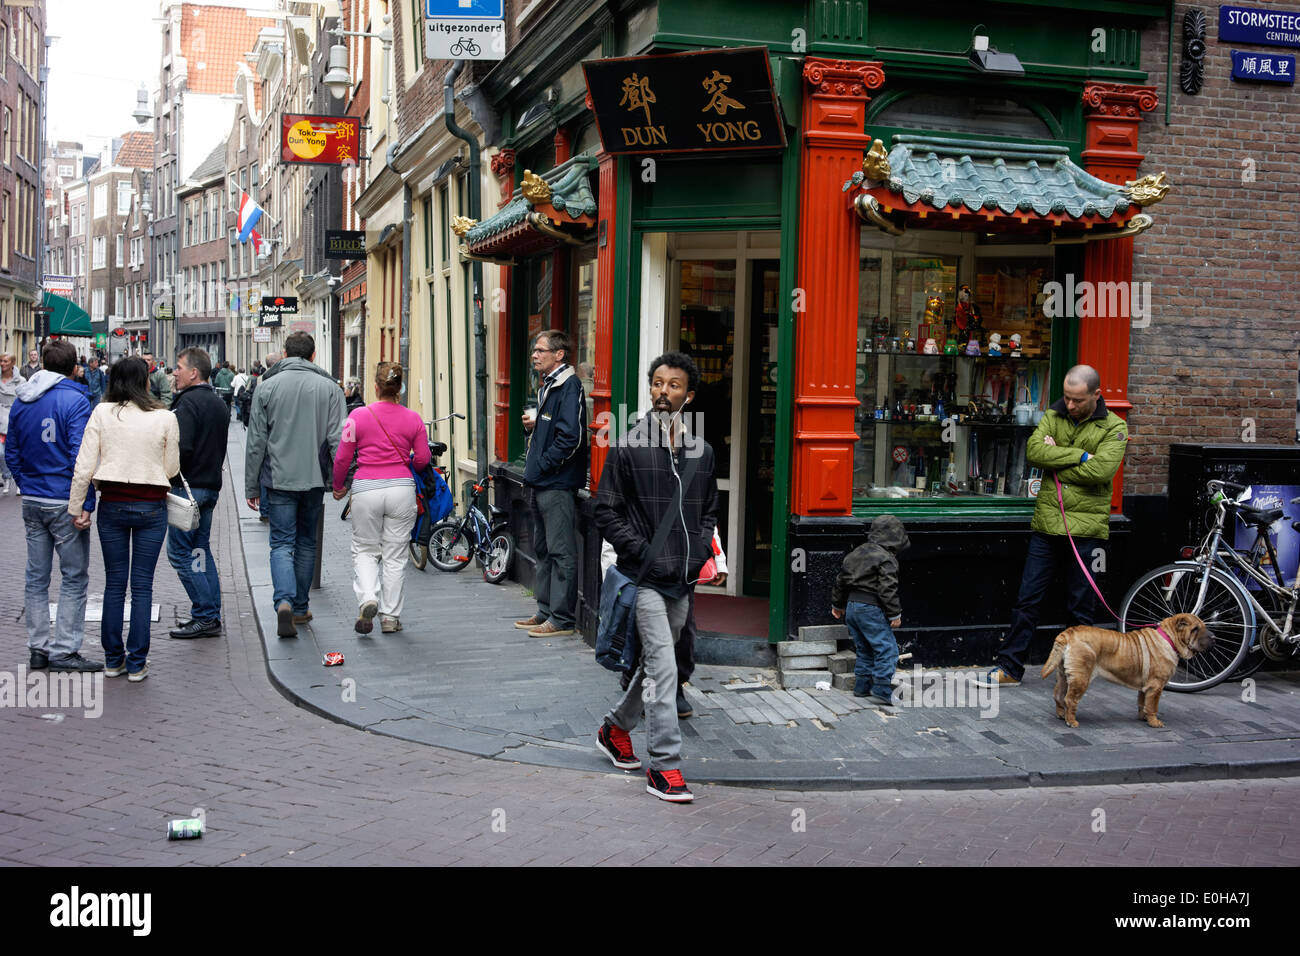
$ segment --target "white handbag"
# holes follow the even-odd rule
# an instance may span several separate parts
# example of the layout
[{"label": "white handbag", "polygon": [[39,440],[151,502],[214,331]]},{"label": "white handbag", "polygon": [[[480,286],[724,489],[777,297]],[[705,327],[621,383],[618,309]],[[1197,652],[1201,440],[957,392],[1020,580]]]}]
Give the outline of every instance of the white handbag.
[{"label": "white handbag", "polygon": [[187,497],[183,497],[172,492],[167,493],[167,517],[169,525],[183,531],[192,531],[198,528],[200,521],[200,509],[199,505],[192,495],[189,485],[181,472],[180,477]]}]

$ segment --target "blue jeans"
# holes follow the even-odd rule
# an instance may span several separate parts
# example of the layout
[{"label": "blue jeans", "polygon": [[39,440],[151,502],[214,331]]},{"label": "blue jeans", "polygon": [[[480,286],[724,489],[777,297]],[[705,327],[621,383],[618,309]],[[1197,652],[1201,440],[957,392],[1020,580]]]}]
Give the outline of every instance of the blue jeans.
[{"label": "blue jeans", "polygon": [[270,525],[270,564],[275,606],[287,601],[291,603],[295,614],[305,614],[309,608],[309,593],[315,566],[317,522],[323,509],[323,488],[304,491],[286,491],[268,489],[263,498]]},{"label": "blue jeans", "polygon": [[869,693],[888,698],[893,694],[892,682],[898,658],[898,645],[883,610],[877,606],[851,601],[846,606],[845,619],[853,638],[856,652],[855,673],[855,693],[864,695]]},{"label": "blue jeans", "polygon": [[[1012,612],[1009,632],[996,661],[1004,672],[1019,681],[1023,675],[1025,657],[1039,622],[1041,604],[1060,564],[1064,563],[1066,570],[1068,626],[1093,623],[1095,602],[1091,587],[1083,573],[1066,536],[1032,532],[1018,598]],[[1091,538],[1075,538],[1075,544],[1084,562],[1092,562],[1097,549],[1104,547],[1104,540]]]},{"label": "blue jeans", "polygon": [[195,501],[199,504],[200,518],[199,526],[193,531],[182,531],[174,527],[168,527],[167,550],[169,560],[192,603],[191,618],[196,621],[207,622],[221,619],[221,593],[217,566],[210,545],[212,515],[220,494],[218,490],[194,487],[191,491]]},{"label": "blue jeans", "polygon": [[[50,505],[24,499],[22,504],[27,543],[25,610],[29,649],[45,651],[50,657],[59,657],[80,652],[83,643],[89,557],[89,532],[76,529],[66,504]],[[62,578],[54,636],[50,636],[48,597],[53,558],[57,550]]]},{"label": "blue jeans", "polygon": [[[101,637],[106,667],[119,667],[124,661],[129,672],[136,673],[146,665],[150,644],[151,610],[154,574],[167,529],[166,501],[146,502],[125,502],[100,500],[98,508],[98,531],[105,564],[105,587]],[[125,648],[122,639],[125,593],[129,578],[131,592],[131,620]]]}]

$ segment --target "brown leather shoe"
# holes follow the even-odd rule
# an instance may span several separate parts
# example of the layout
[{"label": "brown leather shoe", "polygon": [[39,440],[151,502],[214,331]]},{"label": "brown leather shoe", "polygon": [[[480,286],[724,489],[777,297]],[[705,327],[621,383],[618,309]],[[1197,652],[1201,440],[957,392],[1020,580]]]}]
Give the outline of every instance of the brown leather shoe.
[{"label": "brown leather shoe", "polygon": [[312,612],[309,610],[301,614],[294,613],[293,618],[293,623],[296,625],[305,624],[311,622],[313,618]]},{"label": "brown leather shoe", "polygon": [[528,636],[536,638],[541,637],[554,637],[572,635],[576,632],[572,628],[564,629],[558,628],[552,621],[547,621],[542,624],[528,631]]},{"label": "brown leather shoe", "polygon": [[538,615],[534,614],[533,616],[522,620],[514,621],[513,627],[526,630],[531,630],[545,623],[545,619]]}]

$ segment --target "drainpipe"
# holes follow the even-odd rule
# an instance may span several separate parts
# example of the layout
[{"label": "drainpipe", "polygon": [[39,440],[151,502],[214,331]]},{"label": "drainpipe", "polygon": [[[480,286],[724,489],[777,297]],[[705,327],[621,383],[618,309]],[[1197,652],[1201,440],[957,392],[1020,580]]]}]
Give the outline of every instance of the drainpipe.
[{"label": "drainpipe", "polygon": [[[487,473],[488,450],[487,439],[487,405],[486,384],[487,374],[486,333],[483,314],[483,269],[481,261],[473,260],[471,264],[473,289],[475,354],[475,434],[478,482],[482,483]],[[469,152],[469,217],[477,221],[481,219],[481,164],[480,149],[477,138],[458,125],[455,120],[454,83],[464,66],[464,61],[457,61],[446,74],[444,81],[444,113],[448,132],[467,143]]]},{"label": "drainpipe", "polygon": [[[409,328],[411,295],[410,291],[411,229],[411,189],[409,184],[403,183],[403,190],[401,280],[402,292],[399,327],[399,362],[406,380],[410,381],[411,377],[409,367]],[[408,388],[407,395],[408,406],[412,393]]]}]

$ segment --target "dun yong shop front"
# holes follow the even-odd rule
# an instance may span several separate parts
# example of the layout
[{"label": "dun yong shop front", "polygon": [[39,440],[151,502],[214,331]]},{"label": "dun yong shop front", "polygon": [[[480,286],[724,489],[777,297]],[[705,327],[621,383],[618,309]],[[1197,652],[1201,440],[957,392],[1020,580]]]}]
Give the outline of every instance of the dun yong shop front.
[{"label": "dun yong shop front", "polygon": [[[774,47],[706,50],[584,62],[591,107],[556,132],[554,167],[539,175],[553,144],[535,141],[526,174],[498,214],[467,230],[466,249],[510,264],[509,339],[498,359],[498,504],[510,509],[524,555],[532,553],[518,414],[532,393],[524,344],[545,327],[565,328],[574,337],[594,430],[646,412],[648,360],[676,348],[694,356],[703,377],[694,406],[719,464],[720,528],[732,570],[724,590],[697,589],[702,660],[769,661],[769,643],[795,636],[801,626],[831,622],[828,593],[844,553],[863,541],[872,517],[886,511],[903,517],[914,546],[902,559],[903,640],[923,664],[984,662],[1006,627],[1021,573],[1039,475],[1026,462],[1024,444],[1072,365],[1083,360],[1099,369],[1108,408],[1126,415],[1132,249],[1165,187],[1139,178],[1138,127],[1157,100],[1135,60],[1107,71],[1119,82],[1097,82],[1086,63],[1059,62],[1059,45],[1026,36],[1016,49],[1052,77],[991,75],[972,69],[963,49],[904,56],[895,76],[889,60],[780,55]],[[599,581],[599,546],[588,499],[581,510],[583,625],[591,633]],[[1129,533],[1115,490],[1111,542]],[[593,445],[591,491],[606,453]]]}]

